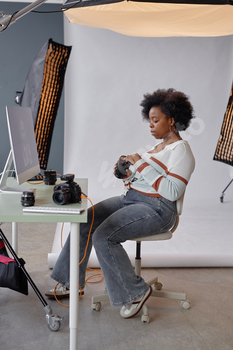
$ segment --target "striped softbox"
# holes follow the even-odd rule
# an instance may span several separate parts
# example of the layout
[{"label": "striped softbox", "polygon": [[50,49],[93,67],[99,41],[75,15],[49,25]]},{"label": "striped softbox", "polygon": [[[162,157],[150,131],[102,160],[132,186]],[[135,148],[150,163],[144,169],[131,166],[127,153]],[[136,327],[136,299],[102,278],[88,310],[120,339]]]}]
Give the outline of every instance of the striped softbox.
[{"label": "striped softbox", "polygon": [[54,126],[64,82],[64,78],[67,65],[71,50],[71,46],[66,46],[55,42],[51,38],[43,47],[33,62],[28,74],[22,96],[20,105],[23,106],[31,107],[34,125],[40,168],[45,170],[47,166],[51,143]]},{"label": "striped softbox", "polygon": [[229,99],[222,126],[220,135],[216,149],[214,157],[214,160],[217,160],[228,164],[233,166],[233,85],[232,83],[231,93]]}]

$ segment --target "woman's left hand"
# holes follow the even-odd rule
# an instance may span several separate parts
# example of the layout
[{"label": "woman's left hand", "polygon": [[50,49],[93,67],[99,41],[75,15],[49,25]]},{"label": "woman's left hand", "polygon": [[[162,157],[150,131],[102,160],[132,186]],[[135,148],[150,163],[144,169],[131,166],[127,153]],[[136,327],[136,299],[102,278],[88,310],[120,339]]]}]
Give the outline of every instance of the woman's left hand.
[{"label": "woman's left hand", "polygon": [[125,160],[131,162],[129,163],[135,164],[140,158],[141,160],[141,156],[137,153],[134,154],[126,156]]}]

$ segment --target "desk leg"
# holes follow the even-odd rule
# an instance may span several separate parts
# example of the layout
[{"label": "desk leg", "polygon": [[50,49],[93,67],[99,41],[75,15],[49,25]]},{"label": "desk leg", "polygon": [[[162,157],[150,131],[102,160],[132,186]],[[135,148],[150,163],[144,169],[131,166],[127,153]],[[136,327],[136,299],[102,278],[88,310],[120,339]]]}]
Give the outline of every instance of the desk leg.
[{"label": "desk leg", "polygon": [[77,336],[78,314],[78,310],[79,288],[79,230],[80,226],[79,223],[71,223],[70,246],[70,299],[69,316],[70,338],[70,350],[77,350]]},{"label": "desk leg", "polygon": [[16,254],[18,254],[18,223],[16,222],[12,222],[12,246]]}]

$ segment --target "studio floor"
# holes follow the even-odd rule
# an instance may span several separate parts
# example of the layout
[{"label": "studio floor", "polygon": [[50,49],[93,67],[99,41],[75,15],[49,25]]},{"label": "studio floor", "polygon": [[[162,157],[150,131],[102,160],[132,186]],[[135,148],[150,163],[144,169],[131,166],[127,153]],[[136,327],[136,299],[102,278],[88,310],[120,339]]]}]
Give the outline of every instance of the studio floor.
[{"label": "studio floor", "polygon": [[[150,324],[141,324],[141,313],[132,319],[125,320],[119,315],[120,308],[113,307],[107,302],[102,303],[102,307],[100,313],[91,309],[91,297],[102,293],[104,289],[103,282],[93,284],[88,283],[85,288],[85,294],[81,299],[79,305],[78,350],[131,350],[144,349],[167,350],[233,350],[233,267],[214,267],[208,268],[196,267],[192,268],[181,267],[179,268],[149,268],[143,269],[142,274],[146,280],[157,274],[165,289],[172,291],[185,292],[192,307],[188,310],[182,309],[180,301],[156,298],[150,298],[147,303],[151,317]],[[64,317],[59,332],[51,332],[47,327],[43,306],[29,284],[29,295],[25,296],[5,288],[0,288],[0,350],[12,349],[27,350],[69,350],[69,308],[59,304],[55,301],[47,300],[54,314]],[[25,267],[42,294],[55,285],[49,276],[51,271],[48,267],[47,257],[53,243],[54,232],[56,228],[55,224],[19,224],[19,256],[23,257],[26,262]],[[11,224],[4,223],[1,227],[7,237],[11,242]],[[69,303],[68,299],[63,299],[63,303]],[[88,276],[94,273],[88,272]]]}]

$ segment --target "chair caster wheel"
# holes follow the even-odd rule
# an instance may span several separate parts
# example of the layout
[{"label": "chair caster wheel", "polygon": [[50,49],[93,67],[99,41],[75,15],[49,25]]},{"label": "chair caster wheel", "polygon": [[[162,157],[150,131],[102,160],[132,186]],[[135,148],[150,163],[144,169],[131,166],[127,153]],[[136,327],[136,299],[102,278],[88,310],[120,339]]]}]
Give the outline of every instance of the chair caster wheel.
[{"label": "chair caster wheel", "polygon": [[191,305],[191,303],[187,300],[183,301],[181,301],[181,304],[182,308],[188,310],[186,309],[190,309]]},{"label": "chair caster wheel", "polygon": [[94,304],[92,304],[92,309],[96,311],[100,311],[101,309],[101,304],[102,303],[98,302]]},{"label": "chair caster wheel", "polygon": [[161,284],[163,283],[157,282],[153,285],[155,285],[155,289],[157,290],[161,290],[163,285]]},{"label": "chair caster wheel", "polygon": [[142,315],[141,318],[141,322],[144,323],[150,323],[150,315]]}]

